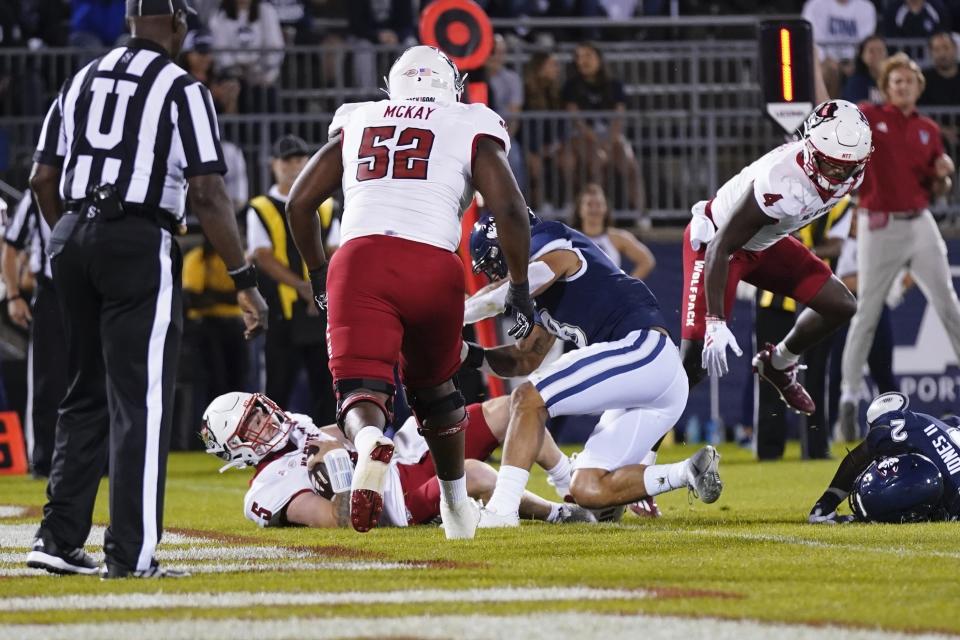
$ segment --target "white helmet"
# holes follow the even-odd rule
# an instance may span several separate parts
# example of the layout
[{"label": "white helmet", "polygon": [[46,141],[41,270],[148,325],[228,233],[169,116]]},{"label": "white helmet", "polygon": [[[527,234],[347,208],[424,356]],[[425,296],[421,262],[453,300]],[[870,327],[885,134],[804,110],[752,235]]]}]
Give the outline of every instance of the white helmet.
[{"label": "white helmet", "polygon": [[[857,187],[872,150],[872,133],[868,122],[860,110],[853,103],[843,100],[830,100],[818,105],[805,121],[803,130],[804,148],[804,168],[808,176],[822,189],[841,195]],[[839,169],[846,169],[842,176],[831,176],[824,173],[820,163],[825,163]]]},{"label": "white helmet", "polygon": [[215,398],[205,410],[200,435],[206,447],[206,452],[229,462],[220,469],[221,473],[231,467],[240,468],[258,463],[269,453],[282,449],[289,440],[291,421],[278,405],[264,395],[241,392],[231,392]]},{"label": "white helmet", "polygon": [[415,100],[441,102],[458,102],[463,88],[463,81],[455,64],[440,50],[431,46],[418,45],[407,49],[393,64],[386,80],[388,94],[391,100]]}]

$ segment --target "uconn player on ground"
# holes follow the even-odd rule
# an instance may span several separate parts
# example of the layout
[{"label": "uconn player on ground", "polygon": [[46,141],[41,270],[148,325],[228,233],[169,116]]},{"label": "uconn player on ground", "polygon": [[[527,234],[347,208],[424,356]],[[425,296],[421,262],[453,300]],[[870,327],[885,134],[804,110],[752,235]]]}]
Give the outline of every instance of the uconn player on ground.
[{"label": "uconn player on ground", "polygon": [[[380,514],[387,467],[394,447],[381,431],[391,415],[394,364],[398,362],[408,401],[432,453],[443,494],[441,509],[447,538],[473,538],[480,512],[467,495],[464,474],[465,403],[453,377],[460,365],[464,289],[463,266],[456,253],[460,240],[460,214],[476,187],[499,221],[511,280],[506,304],[516,322],[510,334],[524,338],[532,329],[533,308],[526,279],[529,233],[526,205],[507,162],[510,141],[502,120],[484,105],[458,103],[463,84],[455,65],[437,49],[419,46],[408,49],[392,66],[388,79],[389,100],[342,105],[330,125],[330,141],[310,160],[291,190],[287,210],[295,242],[309,270],[319,306],[324,307],[329,284],[328,349],[338,400],[338,422],[360,453],[352,487],[351,521],[356,530],[365,531],[376,525]],[[316,210],[342,184],[345,198],[341,246],[327,268]]]},{"label": "uconn player on ground", "polygon": [[866,411],[869,431],[865,440],[844,458],[827,490],[814,506],[809,516],[810,524],[843,522],[847,517],[837,515],[836,510],[841,501],[849,496],[854,518],[865,521],[901,522],[960,518],[960,418],[953,416],[941,420],[929,415],[908,410],[908,397],[895,391],[878,396]]},{"label": "uconn player on ground", "polygon": [[[294,525],[328,528],[349,526],[349,490],[353,473],[352,448],[335,425],[318,429],[308,416],[287,413],[264,395],[233,392],[218,396],[205,410],[201,434],[209,452],[229,462],[220,471],[233,467],[255,466],[255,472],[243,502],[244,515],[260,527]],[[418,433],[415,418],[409,418],[395,435],[396,451],[387,471],[381,525],[400,526],[429,523],[440,515],[440,489],[425,439]],[[472,498],[487,499],[492,491],[497,474],[484,460],[498,447],[506,431],[509,398],[501,397],[470,405],[465,461],[468,493]],[[527,492],[520,507],[524,517],[555,523],[597,521],[589,511],[575,505],[551,503]],[[547,433],[538,460],[544,467],[563,455]]]},{"label": "uconn player on ground", "polygon": [[[578,505],[592,509],[628,504],[673,489],[690,486],[705,503],[715,502],[723,488],[717,470],[719,456],[712,446],[704,447],[688,460],[668,465],[641,464],[656,442],[673,426],[684,409],[689,389],[677,350],[670,339],[656,299],[642,281],[627,276],[586,236],[561,223],[533,219],[528,281],[536,299],[540,322],[529,337],[513,345],[487,349],[468,344],[463,355],[468,366],[488,369],[503,377],[531,376],[513,391],[510,422],[495,491],[482,513],[480,527],[517,526],[520,500],[541,442],[547,416],[602,414],[582,453],[576,458],[569,492]],[[496,223],[487,215],[476,224],[470,239],[474,271],[485,273],[495,283],[467,301],[467,320],[472,322],[497,313],[504,305],[504,287],[496,285],[506,274]],[[538,369],[557,337],[578,347],[554,362]]]},{"label": "uconn player on ground", "polygon": [[726,322],[732,307],[738,283],[742,280],[769,291],[791,297],[806,306],[788,335],[777,345],[766,344],[752,360],[758,375],[775,386],[784,402],[798,413],[813,414],[815,403],[797,379],[799,355],[850,320],[856,310],[856,299],[824,263],[791,234],[829,211],[842,197],[859,187],[872,149],[871,129],[857,106],[842,100],[830,100],[819,105],[805,122],[803,138],[771,150],[725,183],[711,201],[703,201],[692,207],[693,219],[685,231],[683,246],[684,288],[681,306],[682,341],[681,354],[692,387],[707,373],[718,377],[727,373],[726,349],[743,354]]}]

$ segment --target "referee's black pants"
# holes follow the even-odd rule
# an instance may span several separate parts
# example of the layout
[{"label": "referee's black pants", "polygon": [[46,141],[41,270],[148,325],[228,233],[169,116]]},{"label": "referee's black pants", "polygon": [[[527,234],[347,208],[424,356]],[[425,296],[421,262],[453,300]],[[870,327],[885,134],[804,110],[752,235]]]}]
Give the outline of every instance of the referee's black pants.
[{"label": "referee's black pants", "polygon": [[31,449],[29,453],[33,474],[49,477],[59,406],[66,391],[67,377],[64,359],[66,348],[60,311],[52,281],[38,273],[36,290],[32,303],[32,316],[28,372],[29,398],[27,410],[26,429]]},{"label": "referee's black pants", "polygon": [[[75,214],[64,216],[52,233],[50,249],[67,344],[68,390],[60,408],[53,463],[41,527],[68,547],[83,545],[89,533],[94,504],[105,460],[109,459],[110,487],[110,523],[103,546],[108,563],[139,571],[149,568],[162,530],[163,500],[177,357],[182,330],[181,259],[179,248],[168,231],[143,218],[128,217],[113,221],[88,220]],[[77,227],[64,241],[72,217]]]}]

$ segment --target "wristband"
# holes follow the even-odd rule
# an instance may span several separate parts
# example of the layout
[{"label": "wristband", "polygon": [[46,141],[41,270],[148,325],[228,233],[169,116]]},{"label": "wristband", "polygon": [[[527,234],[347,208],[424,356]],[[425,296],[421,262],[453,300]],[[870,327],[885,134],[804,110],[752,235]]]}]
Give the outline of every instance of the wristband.
[{"label": "wristband", "polygon": [[725,322],[725,317],[723,316],[711,314],[707,314],[705,317],[705,320],[709,321],[711,320]]},{"label": "wristband", "polygon": [[334,494],[338,494],[346,491],[351,488],[353,473],[353,466],[349,453],[344,449],[340,448],[331,450],[324,454],[323,461],[326,467],[331,488]]},{"label": "wristband", "polygon": [[228,272],[232,279],[235,287],[237,291],[257,287],[257,273],[253,264],[247,264],[242,267]]},{"label": "wristband", "polygon": [[467,354],[463,361],[463,364],[468,367],[475,369],[482,369],[486,363],[486,353],[484,348],[478,345],[465,341],[464,344],[467,348]]}]

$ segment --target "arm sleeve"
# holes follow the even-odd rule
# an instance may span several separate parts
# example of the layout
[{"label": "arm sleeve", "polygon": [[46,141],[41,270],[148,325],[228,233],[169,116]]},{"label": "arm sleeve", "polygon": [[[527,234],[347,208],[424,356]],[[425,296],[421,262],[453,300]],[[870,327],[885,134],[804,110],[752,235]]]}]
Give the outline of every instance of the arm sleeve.
[{"label": "arm sleeve", "polygon": [[284,51],[285,43],[279,17],[275,8],[268,3],[260,3],[260,20],[263,33],[263,47],[268,50],[263,57],[263,78],[266,83],[271,85],[275,83],[280,73],[280,69],[284,58]]},{"label": "arm sleeve", "polygon": [[178,136],[183,149],[185,165],[183,169],[184,176],[188,178],[196,176],[217,173],[223,175],[227,170],[219,137],[218,122],[209,90],[198,81],[186,85],[176,93],[174,99],[177,109],[177,119],[174,135]]},{"label": "arm sleeve", "polygon": [[272,249],[273,245],[269,234],[265,226],[254,208],[248,206],[246,214],[246,228],[247,250],[248,255],[252,255],[257,249],[263,248]]},{"label": "arm sleeve", "polygon": [[61,95],[53,100],[46,114],[33,160],[38,163],[57,167],[61,166],[67,151],[66,137],[61,112]]},{"label": "arm sleeve", "polygon": [[614,107],[618,105],[626,103],[626,95],[623,83],[617,80],[612,80],[610,96]]},{"label": "arm sleeve", "polygon": [[31,209],[32,199],[28,191],[21,199],[18,204],[14,214],[4,232],[4,239],[6,243],[18,251],[22,251],[26,246],[30,229],[30,225],[29,221],[31,217],[29,214]]}]

